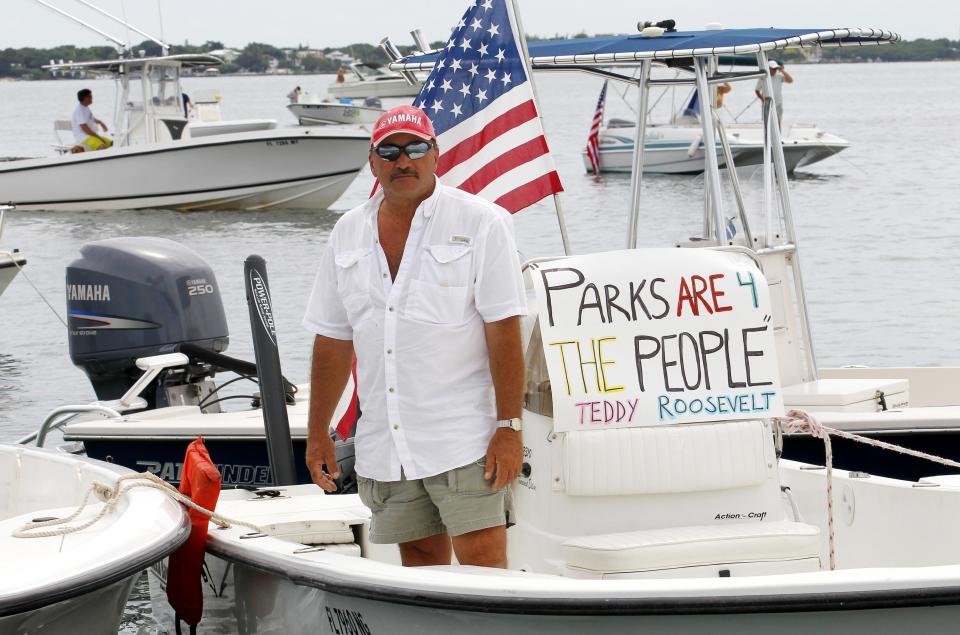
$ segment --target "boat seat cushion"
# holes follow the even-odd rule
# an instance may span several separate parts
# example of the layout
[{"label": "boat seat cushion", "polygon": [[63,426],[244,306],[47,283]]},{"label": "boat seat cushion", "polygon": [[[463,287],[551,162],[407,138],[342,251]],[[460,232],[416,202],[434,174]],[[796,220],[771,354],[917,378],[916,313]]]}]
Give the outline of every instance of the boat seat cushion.
[{"label": "boat seat cushion", "polygon": [[690,526],[578,537],[567,540],[560,546],[567,566],[597,574],[609,574],[650,571],[718,564],[819,559],[819,527],[790,521],[767,522],[738,523],[704,526]]},{"label": "boat seat cushion", "polygon": [[584,496],[656,494],[722,490],[756,485],[776,476],[774,469],[776,463],[772,431],[768,423],[758,420],[700,424],[684,424],[569,432],[564,435],[563,460],[563,480],[566,494]]}]

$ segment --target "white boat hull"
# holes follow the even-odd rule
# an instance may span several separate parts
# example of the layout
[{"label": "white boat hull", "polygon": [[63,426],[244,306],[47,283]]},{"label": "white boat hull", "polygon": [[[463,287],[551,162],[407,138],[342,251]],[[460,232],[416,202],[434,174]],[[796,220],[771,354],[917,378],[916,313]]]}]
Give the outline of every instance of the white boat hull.
[{"label": "white boat hull", "polygon": [[[13,536],[14,531],[37,518],[64,518],[80,505],[93,482],[113,486],[119,476],[132,473],[128,470],[59,452],[0,444],[0,562],[4,563],[0,577],[0,632],[54,635],[78,633],[116,634],[127,596],[142,570],[170,554],[187,539],[190,529],[189,520],[178,503],[155,489],[137,488],[122,495],[113,510],[80,532],[26,538]],[[70,525],[78,525],[94,518],[104,504],[92,496],[88,506]],[[53,532],[64,525],[41,529]]]},{"label": "white boat hull", "polygon": [[252,132],[275,129],[277,125],[276,120],[268,119],[249,119],[245,120],[195,121],[190,120],[184,132],[184,138],[197,138],[220,135]]},{"label": "white boat hull", "polygon": [[[648,128],[644,150],[644,173],[657,174],[701,174],[705,168],[705,153],[699,128],[691,126],[657,126]],[[815,126],[796,124],[784,131],[783,149],[788,172],[826,159],[849,147],[848,141],[818,130]],[[633,128],[606,128],[601,138],[600,155],[600,172],[630,173],[632,169],[634,138]],[[727,126],[727,132],[735,166],[740,167],[763,164],[763,146],[762,129],[757,125],[744,124]],[[726,162],[719,143],[716,149],[719,167],[726,167]],[[586,171],[593,171],[585,151],[582,155]]]},{"label": "white boat hull", "polygon": [[[949,482],[920,491],[910,483],[837,471],[834,477],[838,569],[733,577],[671,575],[596,579],[456,566],[405,569],[391,564],[388,547],[368,544],[364,526],[355,524],[356,545],[352,556],[338,544],[312,548],[312,542],[249,535],[247,528],[210,531],[207,559],[210,583],[204,586],[207,605],[203,623],[214,632],[258,633],[447,633],[453,623],[460,635],[504,632],[548,635],[584,633],[766,634],[772,632],[801,635],[813,632],[873,635],[879,632],[951,633],[960,614],[960,554],[951,544],[959,523],[952,510],[960,491]],[[333,531],[338,521],[360,523],[356,495],[324,496],[313,485],[284,488],[287,497],[250,506],[242,492],[225,492],[217,509],[229,517],[246,513],[245,519],[282,534],[295,535]],[[824,469],[782,460],[780,472],[806,521],[821,526],[822,561],[827,563],[825,486]],[[167,627],[170,618],[156,570],[150,573],[155,617]],[[528,553],[519,543],[524,532],[522,515],[508,534],[513,563]],[[293,505],[301,496],[306,497],[298,513]],[[910,512],[891,516],[891,508]]]},{"label": "white boat hull", "polygon": [[[312,586],[294,583],[295,570],[287,576],[223,560],[208,553],[205,560],[212,580],[205,588],[203,626],[216,633],[312,635],[318,633],[334,635],[362,634],[421,635],[425,633],[450,633],[454,623],[457,635],[487,635],[493,631],[531,635],[620,635],[627,633],[749,635],[831,633],[850,635],[872,635],[897,632],[950,633],[960,616],[955,590],[949,606],[923,605],[920,592],[913,597],[916,606],[887,608],[880,593],[869,599],[862,593],[859,604],[853,597],[831,601],[809,598],[792,609],[776,605],[773,597],[741,599],[722,596],[711,598],[640,598],[626,603],[613,599],[590,603],[568,598],[536,607],[519,598],[503,596],[500,611],[479,601],[471,607],[459,607],[455,594],[424,601],[412,597],[399,601],[381,601],[375,593],[337,592],[338,582],[330,581]],[[162,600],[152,604],[157,623],[170,627],[174,614],[164,600],[156,570],[150,569],[152,596]],[[821,610],[811,610],[821,603]]]},{"label": "white boat hull", "polygon": [[287,105],[288,109],[301,125],[342,124],[373,124],[384,111],[382,109],[365,106],[355,106],[350,104],[328,103],[297,103]]},{"label": "white boat hull", "polygon": [[330,96],[337,98],[348,98],[352,99],[369,97],[384,98],[393,98],[416,97],[424,86],[421,80],[412,85],[408,84],[405,79],[385,79],[383,80],[351,81],[331,84],[328,89]]},{"label": "white boat hull", "polygon": [[138,572],[117,582],[82,595],[25,612],[12,615],[0,616],[0,633],[12,634],[72,635],[78,633],[78,625],[82,625],[83,633],[106,635],[114,635],[119,630],[122,613],[128,597],[140,573]]},{"label": "white boat hull", "polygon": [[20,209],[74,211],[162,208],[182,210],[233,209],[326,209],[338,199],[351,183],[364,163],[368,145],[368,133],[346,129],[290,129],[223,135],[156,144],[149,144],[43,159],[9,162],[0,167],[0,191]]},{"label": "white boat hull", "polygon": [[19,272],[20,268],[26,264],[26,259],[22,257],[17,253],[10,253],[0,252],[0,296],[6,289]]}]

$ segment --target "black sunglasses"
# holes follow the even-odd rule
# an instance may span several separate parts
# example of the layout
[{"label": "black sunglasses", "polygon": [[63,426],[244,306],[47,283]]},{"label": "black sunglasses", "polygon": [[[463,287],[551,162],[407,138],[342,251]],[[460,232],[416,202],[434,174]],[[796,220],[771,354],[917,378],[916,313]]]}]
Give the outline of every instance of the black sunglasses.
[{"label": "black sunglasses", "polygon": [[423,158],[435,144],[427,141],[416,141],[403,146],[388,144],[382,144],[373,149],[381,159],[392,162],[398,160],[403,151],[410,159],[415,160]]}]

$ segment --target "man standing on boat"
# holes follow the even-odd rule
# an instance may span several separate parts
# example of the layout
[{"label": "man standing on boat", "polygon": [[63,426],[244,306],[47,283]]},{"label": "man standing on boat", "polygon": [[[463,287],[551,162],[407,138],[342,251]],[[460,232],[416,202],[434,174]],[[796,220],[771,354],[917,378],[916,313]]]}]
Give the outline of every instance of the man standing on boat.
[{"label": "man standing on boat", "polygon": [[98,150],[112,147],[112,140],[99,134],[95,129],[98,124],[104,133],[108,131],[107,125],[93,115],[90,106],[93,102],[92,90],[82,88],[77,94],[79,103],[72,114],[72,129],[76,143],[86,150]]},{"label": "man standing on boat", "polygon": [[506,528],[512,512],[508,485],[517,477],[522,463],[521,423],[524,368],[519,319],[525,312],[525,296],[510,215],[502,207],[439,182],[435,176],[439,153],[432,124],[422,109],[403,105],[382,115],[373,128],[368,165],[383,187],[370,200],[342,216],[333,230],[321,262],[303,325],[317,334],[313,350],[307,461],[313,480],[326,491],[334,491],[338,470],[329,424],[349,376],[355,354],[362,414],[356,433],[356,468],[361,499],[373,512],[370,537],[374,543],[398,543],[404,566],[450,564],[452,548],[461,564],[506,567]]},{"label": "man standing on boat", "polygon": [[[773,100],[777,115],[778,123],[782,123],[783,108],[782,87],[784,82],[789,83],[793,83],[793,78],[780,63],[774,60],[769,60],[768,65],[771,78],[773,96]],[[756,97],[762,101],[765,98],[766,88],[765,80],[762,78],[758,80],[755,90]]]}]

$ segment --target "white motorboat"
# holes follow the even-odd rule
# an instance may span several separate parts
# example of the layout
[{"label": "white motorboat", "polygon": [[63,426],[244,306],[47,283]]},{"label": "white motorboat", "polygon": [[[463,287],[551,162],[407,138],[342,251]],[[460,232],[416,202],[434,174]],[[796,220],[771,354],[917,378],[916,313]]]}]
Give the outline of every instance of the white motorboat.
[{"label": "white motorboat", "polygon": [[[649,174],[699,174],[705,170],[703,136],[700,125],[664,125],[649,126],[645,137],[643,171]],[[814,124],[795,123],[786,125],[783,130],[783,152],[788,172],[827,159],[851,146],[846,140],[821,130]],[[600,172],[628,172],[632,170],[635,129],[632,124],[628,126],[607,125],[600,129]],[[740,167],[763,164],[763,128],[762,124],[734,123],[725,126],[734,165]],[[717,159],[722,169],[727,166],[719,141],[716,147]],[[583,160],[587,172],[593,172],[590,161],[584,151]]]},{"label": "white motorboat", "polygon": [[113,486],[121,476],[132,474],[129,470],[60,452],[0,443],[0,554],[3,564],[0,580],[0,632],[12,634],[41,633],[55,635],[81,632],[105,635],[117,632],[125,602],[141,571],[170,554],[189,537],[189,521],[180,504],[156,489],[136,488],[121,495],[115,507],[95,524],[71,534],[62,530],[67,527],[78,527],[101,512],[105,504],[93,498],[85,511],[65,525],[36,528],[28,533],[46,531],[58,534],[45,537],[17,537],[12,534],[31,522],[65,517],[79,507],[93,482]]},{"label": "white motorboat", "polygon": [[[646,128],[643,169],[646,174],[701,174],[705,168],[703,136],[699,122],[685,125],[674,124],[652,125]],[[788,173],[805,166],[830,158],[849,147],[849,142],[835,135],[822,131],[815,124],[795,123],[785,125],[782,132],[784,153]],[[614,120],[601,128],[599,139],[600,172],[632,172],[633,147],[636,137],[634,123]],[[763,124],[733,123],[724,125],[726,134],[735,165],[739,167],[759,165],[763,164]],[[723,169],[726,165],[721,145],[717,142],[715,146],[719,165]],[[582,155],[586,171],[593,172],[585,151]]]},{"label": "white motorboat", "polygon": [[[0,296],[2,294],[17,275],[22,267],[26,265],[26,258],[17,250],[11,251],[0,251]],[[7,205],[0,205],[0,238],[2,238],[5,217],[5,213],[15,208]]]},{"label": "white motorboat", "polygon": [[[211,533],[208,547],[220,602],[233,593],[232,629],[238,632],[420,633],[514,631],[548,633],[653,631],[667,633],[952,632],[960,612],[960,554],[952,538],[959,527],[960,479],[952,475],[908,482],[780,459],[782,408],[800,403],[797,387],[853,392],[853,383],[821,384],[810,340],[779,127],[767,111],[765,229],[754,238],[744,208],[738,205],[739,239],[728,238],[717,156],[707,153],[704,236],[674,249],[635,249],[642,170],[635,170],[628,251],[535,260],[525,268],[536,311],[525,321],[526,385],[523,475],[513,487],[517,524],[508,530],[509,570],[457,566],[400,568],[395,549],[367,542],[367,512],[355,496],[329,496],[307,485],[225,495],[217,511],[255,523],[260,532],[235,529]],[[677,59],[694,66],[696,83],[706,92],[709,81],[756,81],[758,74],[714,74],[712,56],[732,52],[755,54],[764,69],[767,51],[786,47],[891,42],[899,36],[871,29],[746,29],[572,40],[538,56],[531,47],[532,65],[541,70],[640,65],[640,89],[646,92],[652,59]],[[945,409],[910,405],[912,420],[932,424]],[[427,70],[435,58],[420,55],[394,64],[405,70]],[[703,118],[704,139],[716,139],[712,116]],[[818,411],[821,421],[837,421],[837,411]],[[640,107],[636,129],[644,129],[646,108]],[[727,175],[738,189],[735,170]]]},{"label": "white motorboat", "polygon": [[301,126],[338,124],[369,125],[375,123],[378,117],[385,111],[381,108],[370,106],[319,100],[315,101],[307,100],[301,100],[300,102],[288,104],[287,108]]},{"label": "white motorboat", "polygon": [[328,89],[330,96],[337,98],[361,99],[369,97],[384,98],[394,98],[415,97],[420,93],[423,83],[422,79],[412,84],[407,82],[402,75],[391,71],[383,66],[361,62],[350,63],[349,68],[351,73],[344,81],[331,84]]},{"label": "white motorboat", "polygon": [[166,208],[183,210],[292,208],[297,209],[324,209],[333,204],[351,183],[365,162],[369,136],[363,131],[348,128],[315,130],[266,129],[262,122],[212,122],[190,125],[182,112],[180,74],[185,69],[219,65],[221,60],[205,55],[172,55],[72,64],[88,72],[113,75],[119,85],[113,148],[92,152],[69,153],[54,157],[4,162],[0,167],[0,192],[21,209],[74,211]]}]

